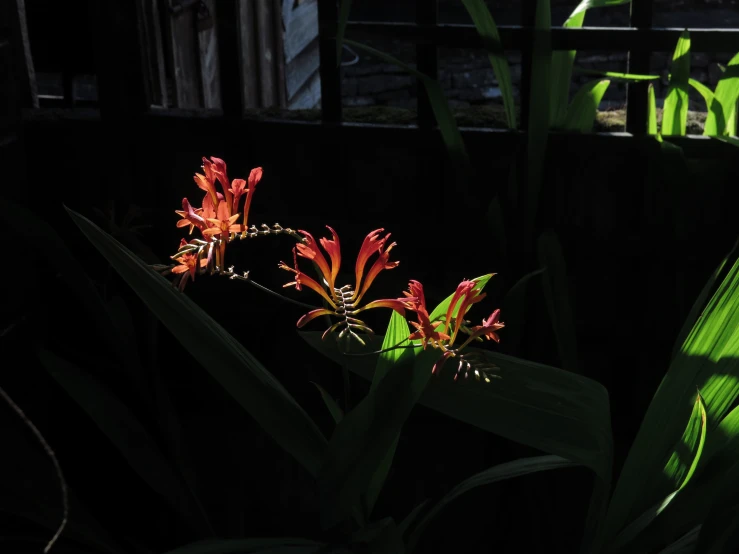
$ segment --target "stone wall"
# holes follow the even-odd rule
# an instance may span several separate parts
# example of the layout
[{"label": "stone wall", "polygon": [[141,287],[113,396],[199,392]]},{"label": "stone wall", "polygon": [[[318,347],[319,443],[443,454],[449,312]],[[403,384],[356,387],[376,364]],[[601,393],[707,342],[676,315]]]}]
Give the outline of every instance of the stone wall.
[{"label": "stone wall", "polygon": [[[345,50],[343,58],[342,81],[343,102],[345,107],[384,106],[415,109],[417,92],[414,78],[396,66],[382,62],[366,54]],[[500,92],[486,54],[477,50],[439,48],[439,79],[452,107],[463,107],[501,103]],[[663,15],[661,25],[671,27],[686,21],[695,21],[698,27],[739,27],[739,9],[726,9],[734,0],[718,0],[724,3],[716,9],[673,10]],[[708,86],[713,90],[721,74],[720,65],[725,65],[735,53],[692,53],[691,58],[691,77]],[[626,72],[628,55],[624,52],[588,52],[578,52],[574,66],[584,69],[602,71]],[[414,49],[412,44],[392,39],[353,35],[351,38],[394,56],[414,67]],[[662,76],[654,85],[658,104],[664,99],[672,52],[652,54],[650,74]],[[624,83],[612,81],[604,97],[600,110],[623,107],[625,101],[626,87]],[[615,26],[628,24],[619,20],[629,15],[616,10],[600,9],[597,21],[585,23],[601,26]],[[518,99],[521,74],[521,57],[519,52],[508,52],[515,95]],[[572,81],[572,95],[584,83],[597,77],[591,75],[575,74]],[[705,103],[700,95],[691,90],[691,110],[705,111]],[[660,3],[671,1],[673,5],[682,6],[688,2],[694,6],[698,2],[709,2],[717,0],[656,0]],[[571,11],[573,2],[569,0],[564,13]]]}]

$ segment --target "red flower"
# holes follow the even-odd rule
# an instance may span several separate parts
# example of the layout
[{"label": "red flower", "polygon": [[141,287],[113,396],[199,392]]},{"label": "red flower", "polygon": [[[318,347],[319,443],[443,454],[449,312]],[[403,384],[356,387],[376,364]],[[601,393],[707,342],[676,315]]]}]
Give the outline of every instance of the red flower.
[{"label": "red flower", "polygon": [[419,281],[411,280],[409,284],[409,292],[402,293],[409,299],[408,304],[408,308],[416,312],[418,319],[418,323],[411,321],[410,324],[414,326],[416,331],[409,336],[409,340],[422,340],[423,347],[425,350],[429,342],[435,347],[441,347],[443,341],[450,339],[450,335],[437,331],[437,328],[443,324],[443,321],[431,322],[429,314],[426,307],[423,286]]}]

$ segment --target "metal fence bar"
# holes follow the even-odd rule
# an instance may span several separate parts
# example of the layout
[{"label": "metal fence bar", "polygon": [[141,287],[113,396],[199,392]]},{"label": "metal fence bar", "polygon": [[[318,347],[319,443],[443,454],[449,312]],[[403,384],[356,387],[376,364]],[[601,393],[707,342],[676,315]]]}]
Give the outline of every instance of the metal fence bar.
[{"label": "metal fence bar", "polygon": [[342,118],[340,61],[337,57],[337,48],[336,31],[338,24],[338,13],[336,0],[318,0],[319,36],[319,44],[321,91],[321,100],[322,120],[326,123],[339,123]]},{"label": "metal fence bar", "polygon": [[[640,82],[627,84],[626,123],[626,131],[633,134],[643,134],[647,132],[648,92],[649,82]],[[630,21],[631,27],[641,30],[651,29],[653,16],[653,0],[631,0],[631,6]],[[645,50],[639,51],[629,50],[627,72],[635,74],[648,74],[650,70],[651,51]]]},{"label": "metal fence bar", "polygon": [[[551,31],[552,49],[557,50],[603,50],[605,44],[612,51],[652,52],[672,52],[684,28],[654,28],[648,29],[587,27],[576,29],[554,27]],[[380,36],[387,36],[411,42],[422,42],[433,43],[443,47],[468,48],[485,48],[473,25],[460,24],[420,25],[409,23],[387,23],[350,21],[347,26],[349,30]],[[714,52],[739,51],[739,29],[688,29],[691,34],[691,52]],[[499,31],[505,50],[524,51],[531,46],[534,31],[520,26],[500,26]],[[335,32],[335,27],[326,29],[327,33]]]},{"label": "metal fence bar", "polygon": [[[419,71],[434,79],[438,79],[438,51],[435,43],[420,43],[416,43],[416,66]],[[422,128],[430,128],[434,126],[435,120],[431,104],[422,81],[417,78],[417,99],[418,125]],[[416,22],[421,25],[436,25],[438,21],[438,0],[416,0]]]}]

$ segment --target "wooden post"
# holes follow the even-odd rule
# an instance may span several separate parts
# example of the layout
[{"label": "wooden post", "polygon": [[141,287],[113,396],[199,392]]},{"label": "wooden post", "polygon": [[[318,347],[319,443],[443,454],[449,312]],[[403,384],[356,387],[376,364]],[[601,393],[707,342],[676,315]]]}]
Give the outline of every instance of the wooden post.
[{"label": "wooden post", "polygon": [[159,0],[138,0],[137,5],[138,9],[139,27],[141,31],[142,48],[146,60],[144,68],[146,75],[147,95],[151,104],[165,108],[169,106],[167,91],[164,50],[160,15],[159,11],[160,7]]},{"label": "wooden post", "polygon": [[320,73],[321,83],[321,99],[322,119],[324,123],[341,123],[342,115],[341,92],[340,61],[337,57],[337,41],[334,33],[338,20],[337,6],[335,0],[318,0],[319,34]]},{"label": "wooden post", "polygon": [[519,129],[526,129],[528,124],[529,114],[529,107],[531,92],[531,78],[532,62],[533,34],[536,18],[536,0],[522,0],[521,7],[521,24],[524,30],[528,32],[528,41],[524,43],[525,49],[521,51],[521,67],[520,90],[520,108]]},{"label": "wooden post", "polygon": [[[627,83],[626,126],[626,131],[635,135],[644,135],[647,131],[648,95],[649,82]],[[653,16],[653,0],[631,0],[630,27],[645,29],[651,28]],[[628,55],[627,73],[648,74],[650,70],[650,62],[651,52],[641,50],[637,52],[630,51]]]},{"label": "wooden post", "polygon": [[242,100],[244,108],[251,109],[260,107],[259,88],[258,83],[259,79],[258,62],[257,64],[256,21],[254,0],[238,0],[237,20],[239,25],[238,38],[240,73],[242,81]]},{"label": "wooden post", "polygon": [[244,109],[242,87],[242,73],[239,52],[239,31],[240,23],[238,17],[240,10],[238,4],[230,0],[220,0],[216,3],[218,46],[217,59],[220,65],[220,90],[224,117],[231,118],[242,118]]},{"label": "wooden post", "polygon": [[[438,57],[437,46],[431,42],[416,43],[416,63],[418,71],[433,79],[438,79]],[[417,83],[417,101],[418,125],[422,128],[431,128],[435,126],[435,117],[423,82],[418,78]],[[436,25],[438,21],[438,0],[416,0],[416,24],[421,25]]]},{"label": "wooden post", "polygon": [[15,97],[20,107],[29,108],[39,108],[39,103],[36,79],[29,41],[26,17],[25,0],[16,0],[6,3],[0,15],[4,15],[5,21],[9,22],[8,44],[5,48],[9,49],[11,62],[14,69],[13,81],[12,85],[15,91]]}]

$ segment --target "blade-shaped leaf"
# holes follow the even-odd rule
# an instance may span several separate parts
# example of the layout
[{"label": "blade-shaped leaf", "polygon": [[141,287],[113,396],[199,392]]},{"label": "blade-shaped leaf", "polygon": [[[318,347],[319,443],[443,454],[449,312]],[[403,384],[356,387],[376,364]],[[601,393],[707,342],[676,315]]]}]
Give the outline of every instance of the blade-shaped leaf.
[{"label": "blade-shaped leaf", "polygon": [[187,487],[170,462],[165,458],[156,442],[143,425],[122,401],[117,398],[107,387],[74,365],[50,352],[40,348],[37,354],[42,364],[49,373],[69,395],[87,414],[133,469],[153,490],[159,494],[190,524],[202,533],[209,534],[213,532],[203,510],[193,492]]},{"label": "blade-shaped leaf", "polygon": [[[576,56],[576,50],[570,50],[568,51],[556,51],[552,53],[552,81],[550,97],[550,127],[559,128],[563,126],[568,108],[574,61]],[[586,11],[582,11],[570,17],[564,22],[563,27],[568,28],[581,28],[583,24]]]},{"label": "blade-shaped leaf", "polygon": [[242,346],[215,321],[193,302],[121,245],[84,217],[71,210],[67,209],[75,223],[189,353],[221,384],[282,448],[288,452],[312,474],[316,473],[325,449],[326,441],[317,426],[278,381]]},{"label": "blade-shaped leaf", "polygon": [[200,541],[171,550],[164,554],[235,554],[258,553],[262,554],[271,553],[283,553],[306,554],[317,552],[326,545],[308,539],[290,538],[278,538],[223,539]]},{"label": "blade-shaped leaf", "polygon": [[536,0],[536,7],[532,50],[530,84],[530,95],[528,101],[528,115],[526,169],[526,189],[523,217],[524,222],[523,233],[523,244],[526,249],[533,248],[534,237],[547,148],[550,119],[550,103],[545,100],[550,97],[552,52],[551,45],[551,13],[549,0]]},{"label": "blade-shaped leaf", "polygon": [[648,88],[647,124],[648,126],[647,131],[649,135],[659,135],[658,126],[655,94],[654,87],[651,83]]},{"label": "blade-shaped leaf", "polygon": [[566,265],[559,240],[554,232],[548,231],[539,236],[538,249],[539,263],[546,270],[542,280],[545,297],[556,340],[560,360],[563,368],[572,371],[577,371],[578,363],[578,354],[576,338],[574,317],[570,302],[570,296],[568,288]]},{"label": "blade-shaped leaf", "polygon": [[518,352],[523,336],[527,303],[527,299],[528,283],[531,278],[542,274],[546,270],[542,269],[538,269],[525,275],[514,284],[504,297],[501,303],[501,314],[505,322],[505,344],[508,348],[508,352]]},{"label": "blade-shaped leaf", "polygon": [[[625,463],[611,502],[604,535],[607,539],[614,536],[631,517],[642,512],[657,499],[643,494],[649,484],[654,483],[656,491],[660,489],[660,482],[669,484],[669,478],[661,471],[675,443],[684,431],[677,422],[686,420],[693,407],[693,398],[696,388],[700,389],[706,408],[708,427],[712,429],[723,419],[739,397],[739,259],[727,273],[674,359],[649,408]],[[699,512],[699,507],[690,505],[686,500],[687,526]],[[672,511],[682,504],[676,499],[668,509]],[[685,525],[675,525],[673,521],[670,525],[678,533]]]},{"label": "blade-shaped leaf", "polygon": [[739,464],[738,462],[727,477],[728,484],[715,496],[713,504],[702,526],[695,551],[702,554],[734,554],[739,547]]},{"label": "blade-shaped leaf", "polygon": [[716,285],[722,281],[733,264],[732,259],[739,246],[739,240],[738,240],[727,255],[719,264],[704,286],[694,303],[679,333],[673,348],[672,357],[676,356],[702,312],[710,295],[714,292]]},{"label": "blade-shaped leaf", "polygon": [[660,78],[660,75],[636,74],[608,71],[602,71],[576,67],[572,70],[577,74],[590,75],[600,77],[606,77],[612,80],[630,82],[634,82],[656,80]]},{"label": "blade-shaped leaf", "polygon": [[407,549],[409,553],[413,552],[426,528],[437,515],[452,502],[464,494],[476,488],[492,484],[500,481],[518,477],[541,471],[572,467],[579,465],[563,458],[549,455],[521,459],[499,465],[477,474],[460,483],[451,490],[428,511],[413,528],[407,543]]},{"label": "blade-shaped leaf", "polygon": [[322,387],[317,383],[313,382],[313,384],[318,390],[321,396],[335,423],[339,423],[343,417],[343,412],[342,410],[332,396]]},{"label": "blade-shaped leaf", "polygon": [[566,112],[562,126],[563,130],[569,130],[583,132],[591,132],[595,122],[597,114],[597,110],[602,98],[610,84],[610,80],[602,80],[598,81],[592,81],[583,85],[576,94]]},{"label": "blade-shaped leaf", "polygon": [[337,67],[341,62],[341,57],[345,34],[346,34],[346,28],[353,0],[340,0],[339,11],[337,26],[336,45],[337,43]]},{"label": "blade-shaped leaf", "polygon": [[[411,333],[405,318],[393,310],[391,316],[382,346],[382,350],[398,347],[380,354],[372,381],[370,392],[375,391],[380,382],[395,365],[401,363],[405,360],[409,362],[414,356],[412,348],[407,348],[412,345],[408,338]],[[365,513],[370,516],[390,470],[398,443],[400,437],[396,437],[389,450],[380,462],[371,479],[364,497],[364,503]]]},{"label": "blade-shaped leaf", "polygon": [[498,30],[493,18],[483,0],[462,0],[473,22],[486,50],[496,78],[503,102],[508,128],[512,130],[517,129],[514,99],[510,68],[503,51]]},{"label": "blade-shaped leaf", "polygon": [[582,0],[575,9],[570,16],[570,19],[577,15],[589,9],[604,7],[609,7],[621,5],[628,3],[630,3],[630,0]]},{"label": "blade-shaped leaf", "polygon": [[706,86],[698,81],[694,79],[690,78],[688,82],[704,99],[706,106],[706,112],[710,111],[712,104],[714,101],[714,93]]},{"label": "blade-shaped leaf", "polygon": [[705,405],[699,393],[696,398],[694,408],[682,437],[673,451],[663,470],[665,478],[664,484],[673,490],[660,503],[652,507],[626,527],[614,540],[609,546],[612,551],[617,551],[630,543],[656,518],[666,509],[679,493],[690,481],[701,459],[705,443],[706,435],[707,419]]},{"label": "blade-shaped leaf", "polygon": [[736,122],[736,104],[739,99],[739,53],[732,58],[717,85],[714,92],[714,100],[707,115],[703,134],[713,136],[718,135],[731,136],[735,134]]},{"label": "blade-shaped leaf", "polygon": [[661,134],[665,136],[670,135],[685,135],[687,123],[688,101],[690,70],[690,36],[687,30],[681,34],[672,58],[672,67],[667,94],[664,101]]},{"label": "blade-shaped leaf", "polygon": [[427,94],[443,140],[451,158],[461,164],[467,166],[469,161],[465,146],[452,111],[443,92],[442,88],[438,81],[413,68],[394,57],[366,45],[350,40],[344,40],[345,43],[357,49],[362,50],[385,62],[401,68],[421,81]]},{"label": "blade-shaped leaf", "polygon": [[[454,296],[454,293],[452,293],[432,310],[429,317],[432,322],[437,321],[445,315],[449,307]],[[477,285],[474,290],[482,291],[489,281],[495,274],[488,274],[472,279]],[[458,314],[459,303],[452,312],[452,318],[456,318]]]},{"label": "blade-shaped leaf", "polygon": [[[430,379],[419,401],[423,405],[461,421],[545,452],[566,458],[590,468],[607,483],[610,478],[610,470],[612,445],[608,394],[604,387],[595,381],[574,373],[537,363],[487,351],[471,348],[464,351],[474,351],[499,367],[496,372],[499,377],[488,384],[470,380],[453,381],[446,371]],[[300,336],[315,349],[369,381],[373,377],[374,363],[370,357],[345,357],[331,341],[321,341],[321,332],[299,332]],[[430,348],[425,352],[433,354],[420,364],[417,357],[416,367],[430,368],[436,358]],[[377,350],[381,339],[374,337],[367,339],[366,352]]]},{"label": "blade-shaped leaf", "polygon": [[[381,463],[385,460],[413,407],[425,388],[431,375],[431,367],[437,355],[431,350],[418,354],[414,361],[406,362],[404,357],[390,369],[374,390],[369,393],[356,407],[347,414],[337,426],[327,448],[325,460],[317,475],[321,521],[324,528],[330,528],[347,518],[368,488]],[[413,351],[409,350],[411,358]]]}]

